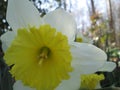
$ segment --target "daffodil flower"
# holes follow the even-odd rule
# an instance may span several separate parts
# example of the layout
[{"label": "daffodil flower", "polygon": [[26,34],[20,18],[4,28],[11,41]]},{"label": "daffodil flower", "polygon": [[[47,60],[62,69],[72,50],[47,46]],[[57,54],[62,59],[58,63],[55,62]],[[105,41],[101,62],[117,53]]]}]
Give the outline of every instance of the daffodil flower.
[{"label": "daffodil flower", "polygon": [[[101,88],[100,81],[105,79],[104,75],[102,74],[99,75],[94,73],[92,74],[81,74],[80,76],[81,82],[80,86],[80,90],[91,90],[100,89]],[[101,68],[97,71],[102,72],[109,72],[113,71],[116,66],[116,64],[114,62],[108,61],[106,62],[105,63],[102,68]],[[88,43],[92,44],[92,39],[88,38],[84,36],[83,36],[82,32],[80,33],[79,31],[76,35],[76,37],[75,41],[77,42],[81,42]]]},{"label": "daffodil flower", "polygon": [[54,11],[47,14],[42,18],[40,18],[39,13],[33,4],[33,3],[28,0],[8,0],[7,15],[7,20],[11,27],[12,27],[13,31],[9,31],[4,34],[1,38],[2,42],[2,47],[5,53],[4,59],[8,65],[14,65],[10,71],[13,76],[16,80],[16,82],[13,87],[14,90],[68,90],[76,90],[80,88],[80,79],[79,79],[81,74],[93,73],[97,71],[105,64],[107,57],[105,53],[105,52],[98,48],[93,45],[85,43],[80,43],[74,42],[75,37],[76,25],[74,18],[68,13],[66,12],[62,9],[57,9]]},{"label": "daffodil flower", "polygon": [[97,89],[100,85],[99,84],[100,81],[105,79],[104,75],[103,74],[97,75],[99,74],[84,74],[86,75],[81,75],[80,78],[81,78],[81,82],[80,89],[83,90],[94,90],[97,86]]}]

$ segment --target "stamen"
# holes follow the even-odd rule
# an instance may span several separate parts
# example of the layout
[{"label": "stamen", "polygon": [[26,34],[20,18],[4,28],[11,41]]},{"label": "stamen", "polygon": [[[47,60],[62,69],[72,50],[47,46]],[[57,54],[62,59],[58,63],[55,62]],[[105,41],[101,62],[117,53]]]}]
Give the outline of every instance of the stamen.
[{"label": "stamen", "polygon": [[37,64],[42,65],[43,61],[43,59],[39,60],[39,63]]},{"label": "stamen", "polygon": [[39,61],[40,66],[43,62],[45,60],[49,58],[51,51],[48,47],[43,47],[40,49],[40,53],[38,57]]}]

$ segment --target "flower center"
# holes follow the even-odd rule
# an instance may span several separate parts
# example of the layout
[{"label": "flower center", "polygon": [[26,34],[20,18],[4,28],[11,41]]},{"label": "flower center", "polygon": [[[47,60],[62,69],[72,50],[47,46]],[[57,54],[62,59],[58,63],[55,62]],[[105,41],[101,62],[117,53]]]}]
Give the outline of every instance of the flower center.
[{"label": "flower center", "polygon": [[38,57],[39,59],[39,63],[40,65],[44,62],[43,61],[49,58],[51,51],[48,47],[43,47],[40,49],[40,53]]}]

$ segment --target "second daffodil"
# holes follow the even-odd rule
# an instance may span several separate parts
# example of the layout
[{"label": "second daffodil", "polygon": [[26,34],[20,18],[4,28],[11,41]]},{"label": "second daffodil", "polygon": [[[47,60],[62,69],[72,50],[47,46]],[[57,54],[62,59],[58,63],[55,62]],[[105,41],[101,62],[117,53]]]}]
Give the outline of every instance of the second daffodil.
[{"label": "second daffodil", "polygon": [[[7,15],[7,20],[11,27],[12,27],[13,31],[9,31],[4,34],[1,38],[2,42],[2,46],[5,53],[4,59],[9,66],[13,65],[12,69],[10,71],[13,77],[15,77],[16,81],[16,82],[13,87],[14,90],[30,90],[33,88],[36,90],[76,90],[80,88],[80,74],[94,73],[95,72],[100,68],[102,67],[106,60],[106,54],[100,49],[90,44],[84,43],[80,43],[74,42],[75,36],[76,24],[74,18],[68,13],[62,9],[57,9],[47,14],[42,18],[40,18],[39,13],[33,4],[33,3],[28,0],[8,0]],[[23,83],[24,85],[21,84]],[[30,87],[25,87],[28,86]]]}]

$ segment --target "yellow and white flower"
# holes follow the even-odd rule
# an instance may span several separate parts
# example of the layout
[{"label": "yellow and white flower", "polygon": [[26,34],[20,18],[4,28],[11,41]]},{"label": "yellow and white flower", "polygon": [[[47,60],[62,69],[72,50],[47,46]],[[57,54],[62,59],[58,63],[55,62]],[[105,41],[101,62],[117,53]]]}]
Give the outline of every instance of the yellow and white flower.
[{"label": "yellow and white flower", "polygon": [[80,75],[83,74],[93,73],[97,71],[105,64],[107,57],[105,53],[105,52],[98,48],[93,45],[85,43],[80,43],[74,42],[75,37],[76,25],[74,18],[62,9],[57,9],[54,11],[49,13],[42,18],[40,18],[39,13],[33,4],[33,3],[28,0],[8,0],[7,16],[7,20],[9,23],[13,30],[14,31],[9,31],[3,35],[2,36],[1,38],[2,42],[2,46],[5,53],[4,59],[8,65],[12,65],[14,64],[13,68],[10,70],[11,74],[15,77],[16,81],[16,82],[13,87],[14,90],[68,90],[75,90],[80,88]]}]

